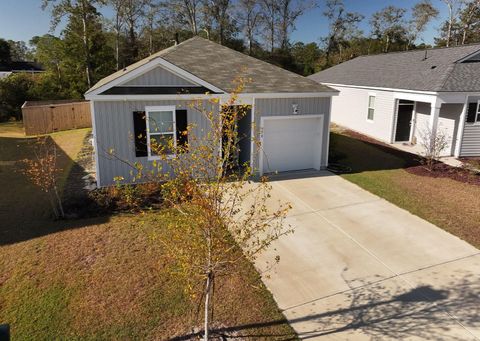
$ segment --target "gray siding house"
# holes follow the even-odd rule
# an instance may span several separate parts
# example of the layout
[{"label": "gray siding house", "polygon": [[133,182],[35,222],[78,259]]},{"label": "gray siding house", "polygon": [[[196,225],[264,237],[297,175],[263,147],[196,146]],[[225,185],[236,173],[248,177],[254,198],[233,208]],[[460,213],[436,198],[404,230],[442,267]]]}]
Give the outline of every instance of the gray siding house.
[{"label": "gray siding house", "polygon": [[[248,142],[241,145],[240,162],[249,162],[259,174],[306,169],[319,169],[327,167],[331,97],[339,92],[316,82],[199,37],[195,37],[152,55],[101,80],[84,95],[91,102],[97,178],[97,186],[107,186],[114,183],[114,177],[121,176],[127,179],[131,178],[130,167],[121,161],[138,162],[148,169],[158,157],[151,151],[149,141],[157,137],[148,128],[148,123],[153,115],[157,121],[161,115],[174,124],[171,131],[162,132],[180,144],[178,132],[193,123],[196,136],[209,127],[203,116],[189,105],[194,101],[201,101],[214,112],[219,112],[221,103],[228,99],[235,86],[232,81],[239,75],[250,79],[234,105],[249,105],[249,112],[238,124],[248,138]],[[108,157],[111,149],[115,150],[116,158]],[[259,150],[253,140],[257,138],[261,141]],[[211,98],[218,98],[218,104],[212,103]],[[139,137],[143,134],[145,141]]]},{"label": "gray siding house", "polygon": [[332,87],[340,91],[340,95],[332,100],[332,121],[341,125],[388,143],[417,144],[427,131],[432,132],[440,131],[447,136],[450,142],[444,155],[459,157],[480,156],[480,44],[473,44],[456,47],[399,52],[358,57],[310,76],[311,79]]}]

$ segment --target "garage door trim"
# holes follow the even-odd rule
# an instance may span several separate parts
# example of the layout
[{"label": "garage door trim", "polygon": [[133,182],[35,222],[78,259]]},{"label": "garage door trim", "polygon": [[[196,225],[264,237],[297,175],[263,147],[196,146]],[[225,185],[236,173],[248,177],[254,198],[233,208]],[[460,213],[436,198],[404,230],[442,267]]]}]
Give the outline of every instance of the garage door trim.
[{"label": "garage door trim", "polygon": [[[259,171],[260,175],[264,175],[263,169],[264,171],[264,163],[263,156],[264,152],[263,148],[264,144],[264,128],[266,120],[277,120],[296,119],[321,118],[320,122],[321,126],[320,128],[323,132],[324,124],[325,124],[324,119],[324,115],[320,114],[305,114],[303,115],[290,115],[268,116],[264,116],[260,118],[260,128],[261,132],[260,137],[260,148],[262,149],[259,154]],[[321,143],[320,154],[324,153],[323,152],[323,140]],[[321,167],[320,163],[318,166]],[[321,160],[321,154],[320,157]]]}]

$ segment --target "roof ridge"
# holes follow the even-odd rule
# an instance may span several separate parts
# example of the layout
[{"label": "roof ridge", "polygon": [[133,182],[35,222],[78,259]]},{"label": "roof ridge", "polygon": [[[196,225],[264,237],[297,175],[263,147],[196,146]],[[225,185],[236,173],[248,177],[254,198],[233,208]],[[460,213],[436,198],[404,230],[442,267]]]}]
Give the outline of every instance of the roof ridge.
[{"label": "roof ridge", "polygon": [[303,76],[289,70],[288,70],[276,65],[244,53],[242,52],[218,43],[214,41],[198,36],[194,37],[189,39],[190,40],[197,38],[214,44],[220,47],[236,53],[237,54],[241,55],[242,57],[250,59],[258,63],[262,63],[271,67],[274,67],[282,71],[309,81],[310,82],[312,82],[317,83],[307,77]]},{"label": "roof ridge", "polygon": [[474,42],[476,43],[472,43],[454,46],[444,46],[438,47],[422,48],[403,51],[380,52],[378,53],[370,54],[366,54],[358,56],[352,59],[363,57],[377,56],[384,55],[398,54],[405,53],[421,52],[426,51],[434,51],[450,49],[460,48],[472,46],[478,46],[480,51],[480,42]]},{"label": "roof ridge", "polygon": [[444,76],[441,81],[441,85],[435,90],[440,91],[445,87],[445,86],[447,82],[451,76],[455,67],[458,64],[455,62],[448,65],[448,68]]},{"label": "roof ridge", "polygon": [[197,35],[194,36],[183,41],[177,44],[175,44],[171,46],[157,52],[154,54],[158,54],[155,58],[168,55],[169,54],[173,51],[177,49],[179,47],[190,41],[195,40],[198,38],[203,39]]}]

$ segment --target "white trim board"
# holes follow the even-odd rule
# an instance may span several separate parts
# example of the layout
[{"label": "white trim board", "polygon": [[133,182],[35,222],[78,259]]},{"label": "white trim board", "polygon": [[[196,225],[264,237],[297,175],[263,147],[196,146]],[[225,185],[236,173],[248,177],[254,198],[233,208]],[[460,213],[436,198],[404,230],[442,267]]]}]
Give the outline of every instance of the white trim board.
[{"label": "white trim board", "polygon": [[[125,101],[130,100],[135,101],[148,100],[189,100],[208,99],[217,98],[224,101],[228,100],[231,94],[225,93],[219,94],[181,94],[159,95],[100,95],[86,94],[85,98],[89,100],[100,101]],[[253,98],[260,99],[287,98],[323,98],[327,97],[338,96],[339,92],[333,92],[330,91],[326,92],[302,93],[244,93],[238,94],[238,99],[249,99]]]},{"label": "white trim board", "polygon": [[178,76],[187,80],[205,87],[215,92],[224,93],[225,91],[176,66],[160,57],[158,57],[137,68],[130,71],[127,70],[124,74],[91,91],[90,90],[85,93],[85,98],[89,99],[93,99],[93,96],[98,95],[111,88],[120,85],[133,79],[153,69],[158,66],[162,67]]},{"label": "white trim board", "polygon": [[[152,133],[150,131],[150,112],[161,111],[172,111],[173,133],[153,133],[153,135],[161,135],[172,134],[173,138],[174,150],[177,145],[176,139],[177,141],[177,137],[176,130],[177,132],[176,123],[176,105],[169,105],[167,106],[145,106],[146,125],[147,147],[147,157],[149,161],[160,160],[162,157],[159,155],[152,155],[151,146],[151,137]],[[166,156],[170,158],[175,156],[174,154],[170,154]]]},{"label": "white trim board", "polygon": [[99,153],[97,135],[94,107],[94,102],[90,101],[91,116],[92,126],[92,133],[94,144],[94,153],[96,178],[96,183],[97,187],[101,187],[100,179],[99,164]]},{"label": "white trim board", "polygon": [[437,95],[440,93],[433,91],[429,91],[413,90],[394,88],[379,87],[369,86],[361,86],[355,85],[341,84],[322,82],[322,84],[329,86],[333,86],[355,88],[372,90],[376,90],[394,92],[416,93],[421,94]]},{"label": "white trim board", "polygon": [[[480,96],[480,91],[470,91],[466,92],[456,91],[427,91],[415,90],[392,88],[388,88],[368,86],[363,86],[343,84],[331,83],[322,82],[322,84],[332,87],[339,87],[352,88],[383,91],[390,92],[397,92],[396,96],[402,96],[406,94],[417,95],[428,95],[435,96],[439,97],[442,103],[463,103],[464,96]],[[429,102],[429,100],[416,100],[418,101]]]}]

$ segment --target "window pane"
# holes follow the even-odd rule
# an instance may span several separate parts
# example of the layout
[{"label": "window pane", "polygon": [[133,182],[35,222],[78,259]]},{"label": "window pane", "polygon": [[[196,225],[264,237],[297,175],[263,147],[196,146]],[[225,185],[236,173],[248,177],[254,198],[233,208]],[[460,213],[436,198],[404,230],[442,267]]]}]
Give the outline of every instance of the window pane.
[{"label": "window pane", "polygon": [[149,129],[150,133],[173,132],[174,127],[173,126],[173,111],[154,111],[148,113],[149,119]]},{"label": "window pane", "polygon": [[369,120],[373,120],[374,118],[374,109],[370,108],[368,110],[368,118]]},{"label": "window pane", "polygon": [[150,138],[150,143],[151,155],[172,154],[173,152],[174,145],[173,134],[163,134],[161,135],[151,135]]},{"label": "window pane", "polygon": [[375,106],[375,96],[369,96],[369,108],[374,108]]}]

